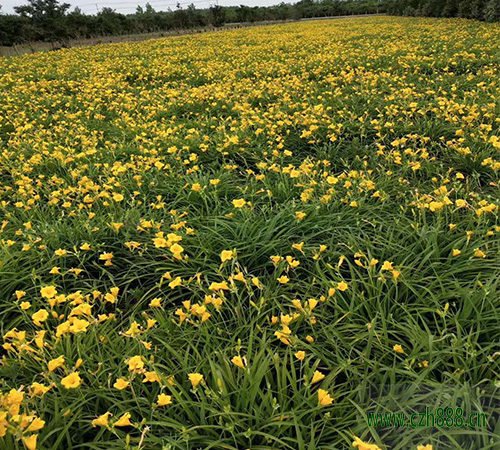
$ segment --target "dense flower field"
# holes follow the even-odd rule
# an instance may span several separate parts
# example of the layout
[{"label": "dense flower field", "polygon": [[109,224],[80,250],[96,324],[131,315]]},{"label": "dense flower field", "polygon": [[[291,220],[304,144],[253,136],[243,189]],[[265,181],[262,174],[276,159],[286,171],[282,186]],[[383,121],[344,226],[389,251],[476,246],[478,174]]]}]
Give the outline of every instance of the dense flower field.
[{"label": "dense flower field", "polygon": [[[0,322],[2,341],[0,372],[0,450],[234,449],[483,450],[499,449],[500,363],[500,225],[498,218],[500,151],[500,26],[469,21],[380,17],[287,24],[143,42],[81,48],[0,60]],[[480,428],[378,428],[366,422],[366,412],[419,412],[426,407],[454,407],[487,415],[487,425]]]}]

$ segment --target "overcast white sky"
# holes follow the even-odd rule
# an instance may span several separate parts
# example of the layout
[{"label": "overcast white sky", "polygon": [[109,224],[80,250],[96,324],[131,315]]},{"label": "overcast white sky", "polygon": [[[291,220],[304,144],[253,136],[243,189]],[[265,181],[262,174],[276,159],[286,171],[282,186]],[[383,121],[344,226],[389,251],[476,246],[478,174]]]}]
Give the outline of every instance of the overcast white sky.
[{"label": "overcast white sky", "polygon": [[[133,13],[138,5],[144,6],[148,1],[142,0],[125,0],[121,1],[117,0],[58,0],[61,2],[71,3],[72,7],[79,6],[84,13],[93,14],[99,9],[108,6],[123,14]],[[225,6],[236,6],[241,4],[251,6],[268,6],[278,4],[282,0],[218,0],[219,4]],[[158,11],[162,10],[175,9],[177,2],[176,0],[150,0],[149,3]],[[13,7],[28,3],[24,0],[0,0],[1,10],[4,13],[14,13]],[[191,1],[187,0],[178,0],[184,9],[192,2],[198,9],[208,8],[211,4],[215,4],[216,0],[195,0]],[[294,1],[287,0],[286,3],[294,3]]]}]

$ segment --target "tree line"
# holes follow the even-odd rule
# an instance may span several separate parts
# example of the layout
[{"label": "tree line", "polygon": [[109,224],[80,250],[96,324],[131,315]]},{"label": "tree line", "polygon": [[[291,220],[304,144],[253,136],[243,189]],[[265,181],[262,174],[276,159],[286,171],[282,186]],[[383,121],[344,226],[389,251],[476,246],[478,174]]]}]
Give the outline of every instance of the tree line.
[{"label": "tree line", "polygon": [[488,21],[492,22],[496,21],[500,21],[500,0],[389,0],[386,5],[387,12],[391,14],[413,16],[442,17],[456,17]]},{"label": "tree line", "polygon": [[274,6],[265,7],[261,6],[251,7],[242,5],[233,7],[226,7],[215,5],[205,9],[197,9],[193,3],[185,8],[178,3],[176,9],[164,11],[156,11],[149,3],[144,7],[138,6],[134,14],[122,14],[111,8],[105,7],[95,14],[84,14],[78,7],[70,11],[70,5],[56,0],[28,0],[28,4],[13,8],[17,14],[0,14],[0,45],[9,46],[37,41],[56,42],[63,46],[68,44],[69,40],[99,37],[103,36],[137,34],[168,31],[212,26],[219,27],[227,23],[242,23],[266,21],[293,20],[304,18],[359,14],[370,14],[384,11],[383,4],[378,0],[301,0],[293,5],[284,3]]},{"label": "tree line", "polygon": [[134,14],[122,14],[111,8],[105,7],[95,14],[84,14],[78,7],[70,11],[70,5],[56,0],[28,0],[27,4],[13,8],[17,14],[0,14],[0,46],[8,46],[39,41],[54,42],[64,46],[72,39],[82,39],[118,35],[137,34],[207,27],[211,26],[220,27],[227,23],[248,23],[264,21],[296,20],[307,18],[362,14],[387,13],[397,15],[441,17],[459,17],[490,21],[500,21],[500,0],[301,0],[293,4],[280,3],[274,6],[259,6],[251,7],[243,5],[231,7],[215,5],[205,9],[196,9],[194,3],[184,8],[178,3],[174,10],[156,11],[149,3],[144,7],[138,6]]}]

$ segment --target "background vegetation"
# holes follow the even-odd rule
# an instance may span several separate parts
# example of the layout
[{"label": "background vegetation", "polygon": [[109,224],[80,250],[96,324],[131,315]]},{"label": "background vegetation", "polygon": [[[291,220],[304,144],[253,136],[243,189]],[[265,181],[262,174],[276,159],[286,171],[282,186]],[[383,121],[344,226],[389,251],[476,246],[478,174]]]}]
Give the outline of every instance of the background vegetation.
[{"label": "background vegetation", "polygon": [[457,17],[489,21],[500,21],[500,0],[301,0],[292,4],[283,3],[268,7],[258,6],[254,7],[244,6],[225,7],[214,5],[206,9],[197,9],[194,3],[187,6],[179,3],[175,10],[156,11],[148,2],[145,7],[138,6],[134,14],[122,14],[109,7],[104,7],[95,15],[83,14],[79,8],[69,11],[71,5],[53,0],[29,0],[28,4],[15,8],[17,14],[0,15],[0,45],[7,46],[35,41],[56,42],[66,47],[71,39],[76,39],[201,28],[209,26],[219,27],[227,23],[248,23],[266,21],[297,20],[304,18],[383,13],[412,16],[449,17]]},{"label": "background vegetation", "polygon": [[500,20],[500,0],[389,0],[387,3],[387,11],[394,14],[413,16],[444,17],[457,17],[489,21],[491,22]]},{"label": "background vegetation", "polygon": [[68,40],[102,36],[132,34],[196,28],[211,26],[219,27],[227,23],[249,23],[263,21],[295,20],[303,18],[358,14],[370,14],[384,11],[384,5],[377,0],[322,0],[318,2],[311,0],[302,0],[292,5],[284,3],[269,7],[258,6],[254,7],[245,6],[225,7],[214,5],[209,8],[200,10],[193,4],[187,6],[179,4],[174,11],[157,11],[148,3],[144,8],[139,6],[135,14],[122,14],[108,7],[102,8],[97,15],[83,14],[77,7],[69,13],[69,4],[61,4],[56,0],[29,0],[29,4],[16,8],[17,15],[0,15],[0,45],[8,46],[33,41],[48,41],[66,44]]}]

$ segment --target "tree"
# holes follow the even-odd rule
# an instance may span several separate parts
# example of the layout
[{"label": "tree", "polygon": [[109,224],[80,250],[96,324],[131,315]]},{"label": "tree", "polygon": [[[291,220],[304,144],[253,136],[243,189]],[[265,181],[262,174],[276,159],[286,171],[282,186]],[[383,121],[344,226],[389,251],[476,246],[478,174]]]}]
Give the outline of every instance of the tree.
[{"label": "tree", "polygon": [[485,6],[484,11],[484,20],[491,22],[500,21],[500,0],[489,0]]},{"label": "tree", "polygon": [[471,18],[480,20],[484,17],[485,0],[472,0],[471,3]]},{"label": "tree", "polygon": [[14,7],[15,11],[22,16],[26,16],[32,19],[35,23],[39,22],[39,23],[60,18],[64,16],[66,12],[70,7],[70,4],[66,3],[61,4],[56,0],[28,0],[28,5],[25,5]]},{"label": "tree", "polygon": [[471,10],[471,4],[470,0],[461,0],[459,3],[457,16],[464,18],[470,18],[472,13]]},{"label": "tree", "polygon": [[115,35],[127,33],[128,29],[127,25],[128,23],[126,16],[122,14],[118,13],[113,9],[109,7],[105,7],[98,13],[97,18],[98,29],[101,35]]},{"label": "tree", "polygon": [[205,20],[203,16],[200,11],[196,10],[196,8],[194,4],[193,3],[188,6],[187,11],[187,26],[188,28],[204,26],[205,24]]},{"label": "tree", "polygon": [[210,7],[211,22],[215,27],[219,27],[224,25],[226,17],[225,10],[222,6],[218,5],[214,5]]},{"label": "tree", "polygon": [[255,20],[255,15],[253,14],[253,10],[249,7],[245,5],[241,5],[237,8],[236,13],[237,21],[240,22],[254,22]]},{"label": "tree", "polygon": [[442,15],[442,17],[454,17],[456,16],[458,11],[457,0],[446,0],[446,2],[443,8]]},{"label": "tree", "polygon": [[60,3],[56,0],[28,0],[28,4],[16,7],[13,9],[23,17],[29,18],[38,33],[37,39],[45,40],[53,42],[57,41],[63,43],[68,39],[68,31],[64,19],[66,12],[71,6],[67,3]]},{"label": "tree", "polygon": [[73,11],[66,16],[66,21],[68,32],[71,38],[79,39],[82,38],[90,37],[92,32],[92,26],[96,19],[92,16],[87,16],[83,14],[80,8],[76,7]]},{"label": "tree", "polygon": [[176,6],[176,10],[173,13],[173,23],[175,28],[187,28],[188,20],[186,11],[183,10],[181,4],[178,2]]}]

